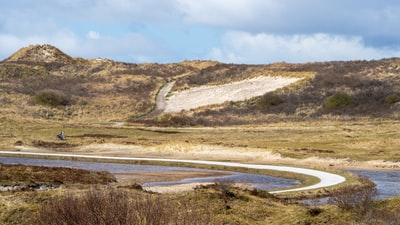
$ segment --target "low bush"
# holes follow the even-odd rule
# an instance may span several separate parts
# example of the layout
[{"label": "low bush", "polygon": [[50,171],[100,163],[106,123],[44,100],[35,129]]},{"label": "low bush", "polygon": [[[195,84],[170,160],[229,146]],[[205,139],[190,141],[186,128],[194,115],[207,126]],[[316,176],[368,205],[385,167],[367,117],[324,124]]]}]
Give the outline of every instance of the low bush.
[{"label": "low bush", "polygon": [[230,198],[235,196],[233,192],[231,191],[235,184],[235,182],[231,180],[225,179],[220,179],[215,182],[215,185],[218,190],[221,191],[222,196],[225,200],[225,198]]},{"label": "low bush", "polygon": [[158,196],[149,195],[145,196],[141,195],[136,195],[120,189],[106,188],[108,189],[92,189],[78,196],[70,193],[65,196],[56,197],[47,202],[43,203],[38,212],[34,224],[43,225],[130,225],[134,224],[147,225],[168,225],[172,224],[179,225],[190,225],[195,224],[199,225],[208,224],[210,218],[206,212],[195,209],[184,207],[180,204],[165,200]]},{"label": "low bush", "polygon": [[284,102],[282,98],[279,96],[273,93],[266,93],[258,100],[257,105],[262,109],[268,109],[269,107],[278,105]]},{"label": "low bush", "polygon": [[375,198],[377,194],[377,190],[372,182],[365,178],[360,178],[361,185],[353,185],[345,186],[334,191],[328,201],[328,203],[338,206],[341,210],[350,211],[350,210],[356,212],[357,215],[361,216],[367,213],[372,210]]},{"label": "low bush", "polygon": [[324,104],[324,107],[327,109],[335,109],[347,106],[354,103],[353,99],[348,95],[345,93],[338,93],[329,97],[328,97]]},{"label": "low bush", "polygon": [[384,101],[385,104],[394,104],[400,101],[400,100],[397,94],[391,94],[387,96]]},{"label": "low bush", "polygon": [[34,95],[32,99],[34,104],[49,106],[53,107],[70,105],[72,102],[72,98],[61,91],[52,89],[46,89],[38,92]]}]

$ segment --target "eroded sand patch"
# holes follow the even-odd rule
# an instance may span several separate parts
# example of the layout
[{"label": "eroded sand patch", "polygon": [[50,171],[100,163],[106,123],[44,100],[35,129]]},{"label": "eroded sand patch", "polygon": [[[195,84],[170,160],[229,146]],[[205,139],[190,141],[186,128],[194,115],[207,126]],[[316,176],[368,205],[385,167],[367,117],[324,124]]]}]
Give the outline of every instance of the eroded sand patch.
[{"label": "eroded sand patch", "polygon": [[198,87],[172,94],[166,102],[166,107],[164,112],[179,112],[183,110],[188,110],[203,106],[217,104],[221,104],[227,101],[240,101],[265,94],[265,93],[270,92],[283,87],[300,80],[300,78],[276,77],[263,76],[258,77],[228,84],[213,86],[206,86]]}]

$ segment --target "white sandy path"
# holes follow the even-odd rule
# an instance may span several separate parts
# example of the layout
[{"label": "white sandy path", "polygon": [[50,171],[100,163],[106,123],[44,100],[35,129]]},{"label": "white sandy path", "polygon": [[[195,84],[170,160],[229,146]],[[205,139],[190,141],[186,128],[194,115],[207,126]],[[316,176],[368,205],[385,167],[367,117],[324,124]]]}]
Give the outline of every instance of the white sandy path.
[{"label": "white sandy path", "polygon": [[263,165],[255,164],[248,164],[229,162],[210,161],[202,160],[186,160],[174,159],[152,158],[121,157],[100,156],[90,155],[64,154],[49,153],[25,152],[1,151],[0,150],[0,154],[25,155],[47,156],[80,158],[99,159],[119,160],[136,161],[153,161],[168,162],[187,163],[208,165],[212,165],[245,168],[267,170],[272,170],[297,173],[317,177],[320,181],[319,183],[309,186],[298,188],[288,189],[269,192],[273,194],[276,193],[280,193],[300,191],[310,190],[314,189],[327,187],[336,185],[341,183],[347,180],[342,176],[322,171],[310,169],[282,166]]},{"label": "white sandy path", "polygon": [[198,87],[172,94],[167,101],[165,112],[179,112],[183,110],[188,110],[203,106],[223,103],[227,101],[239,101],[262,95],[268,92],[284,87],[301,79],[299,78],[275,77],[265,76],[258,77],[228,84],[213,86],[206,86]]}]

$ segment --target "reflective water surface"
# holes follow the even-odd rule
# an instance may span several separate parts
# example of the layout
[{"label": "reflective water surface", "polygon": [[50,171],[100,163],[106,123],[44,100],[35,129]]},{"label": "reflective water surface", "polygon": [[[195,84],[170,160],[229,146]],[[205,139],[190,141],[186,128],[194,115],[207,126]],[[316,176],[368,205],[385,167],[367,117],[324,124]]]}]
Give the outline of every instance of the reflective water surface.
[{"label": "reflective water surface", "polygon": [[[57,167],[64,167],[75,168],[98,171],[107,171],[111,173],[131,173],[150,172],[154,173],[188,171],[211,171],[209,170],[183,167],[144,165],[112,163],[85,162],[79,161],[57,160],[51,160],[27,158],[18,158],[0,157],[0,163],[7,164],[18,164],[44,166]],[[155,186],[179,184],[199,182],[214,182],[220,179],[227,179],[237,183],[249,183],[251,188],[256,188],[262,190],[270,190],[278,188],[283,188],[293,186],[299,184],[299,181],[254,174],[233,172],[229,175],[225,176],[221,173],[226,173],[226,171],[220,171],[222,176],[218,177],[189,178],[174,182],[157,182],[147,183],[142,186]],[[378,199],[383,199],[398,196],[400,195],[400,170],[346,170],[358,175],[366,177],[371,180],[377,185],[378,195]]]},{"label": "reflective water surface", "polygon": [[400,196],[400,170],[346,170],[348,171],[358,175],[361,176],[365,177],[369,179],[375,183],[378,192],[378,196],[376,196],[380,199],[383,199],[398,196]]},{"label": "reflective water surface", "polygon": [[[112,173],[135,173],[148,172],[155,173],[189,171],[211,171],[209,170],[184,167],[160,166],[113,163],[85,162],[79,161],[57,160],[52,160],[28,158],[18,158],[0,157],[0,163],[7,164],[18,164],[42,166],[57,167],[65,167],[98,171],[106,171]],[[236,183],[246,183],[250,184],[250,188],[256,188],[262,190],[269,190],[288,187],[299,184],[299,181],[295,180],[274,177],[263,175],[245,173],[233,172],[229,175],[225,175],[226,171],[220,171],[222,176],[215,177],[189,178],[174,182],[154,182],[145,184],[142,186],[158,186],[199,182],[214,182],[218,180],[224,179],[232,181]],[[215,173],[217,171],[211,170]]]}]

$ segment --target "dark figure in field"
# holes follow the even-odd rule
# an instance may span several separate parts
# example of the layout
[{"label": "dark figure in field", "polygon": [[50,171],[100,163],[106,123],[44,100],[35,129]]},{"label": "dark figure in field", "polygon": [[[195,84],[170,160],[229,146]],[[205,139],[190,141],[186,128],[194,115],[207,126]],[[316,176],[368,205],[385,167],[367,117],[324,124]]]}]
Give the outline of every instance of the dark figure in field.
[{"label": "dark figure in field", "polygon": [[61,131],[58,135],[57,133],[57,137],[61,140],[65,140],[66,138],[63,131]]}]

